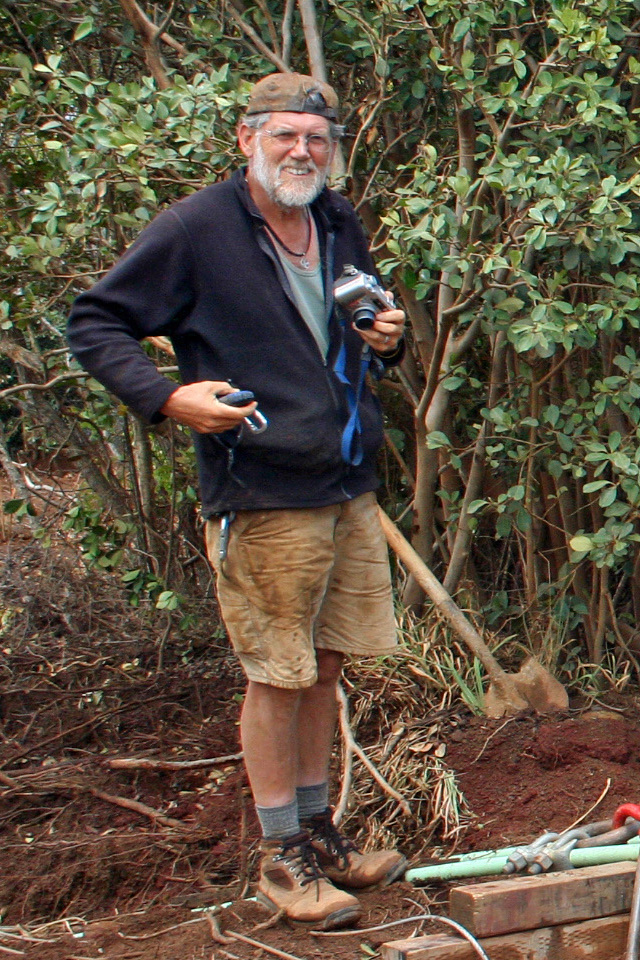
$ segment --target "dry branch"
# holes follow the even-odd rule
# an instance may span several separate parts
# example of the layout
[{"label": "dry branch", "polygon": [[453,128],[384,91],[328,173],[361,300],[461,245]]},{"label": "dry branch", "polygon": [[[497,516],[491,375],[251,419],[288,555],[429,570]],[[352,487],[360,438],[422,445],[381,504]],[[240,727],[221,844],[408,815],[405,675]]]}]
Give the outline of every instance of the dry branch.
[{"label": "dry branch", "polygon": [[166,89],[171,85],[162,60],[158,44],[159,39],[164,32],[161,27],[160,31],[156,26],[146,15],[134,0],[119,0],[125,14],[140,37],[143,46],[146,62],[157,84],[159,89]]},{"label": "dry branch", "polygon": [[146,817],[161,825],[178,829],[183,831],[187,828],[183,822],[165,816],[158,811],[151,807],[138,801],[132,800],[118,796],[111,795],[94,787],[83,787],[81,789],[102,800]]},{"label": "dry branch", "polygon": [[338,685],[338,696],[340,707],[341,727],[343,736],[347,745],[359,758],[376,781],[383,789],[387,793],[398,802],[403,811],[407,816],[411,816],[411,810],[406,800],[392,787],[366,755],[364,751],[355,740],[348,721],[348,712],[346,695],[342,687]]},{"label": "dry branch", "polygon": [[235,754],[189,761],[169,761],[155,760],[148,758],[116,758],[107,762],[108,766],[113,769],[135,769],[169,771],[214,767],[227,763],[236,762],[243,759],[243,752]]}]

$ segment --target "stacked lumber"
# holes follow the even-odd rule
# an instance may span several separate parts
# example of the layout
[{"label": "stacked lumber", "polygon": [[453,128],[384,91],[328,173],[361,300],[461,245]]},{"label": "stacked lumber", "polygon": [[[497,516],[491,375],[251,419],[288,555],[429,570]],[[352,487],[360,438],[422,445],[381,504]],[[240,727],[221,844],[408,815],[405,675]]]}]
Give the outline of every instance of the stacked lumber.
[{"label": "stacked lumber", "polygon": [[[532,876],[520,876],[452,888],[449,899],[449,917],[469,931],[492,960],[615,960],[625,953],[636,866],[634,861]],[[456,934],[436,934],[388,942],[379,949],[382,960],[477,960],[478,952],[471,943]]]}]

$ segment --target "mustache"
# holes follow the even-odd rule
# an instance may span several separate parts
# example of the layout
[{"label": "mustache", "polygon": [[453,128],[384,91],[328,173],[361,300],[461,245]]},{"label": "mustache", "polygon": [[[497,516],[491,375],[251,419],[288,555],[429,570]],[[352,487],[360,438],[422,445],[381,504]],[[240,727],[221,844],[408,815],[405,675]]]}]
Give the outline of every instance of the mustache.
[{"label": "mustache", "polygon": [[306,161],[298,161],[289,159],[281,162],[277,168],[276,172],[278,176],[285,170],[289,169],[302,172],[318,173],[318,167],[312,160]]}]

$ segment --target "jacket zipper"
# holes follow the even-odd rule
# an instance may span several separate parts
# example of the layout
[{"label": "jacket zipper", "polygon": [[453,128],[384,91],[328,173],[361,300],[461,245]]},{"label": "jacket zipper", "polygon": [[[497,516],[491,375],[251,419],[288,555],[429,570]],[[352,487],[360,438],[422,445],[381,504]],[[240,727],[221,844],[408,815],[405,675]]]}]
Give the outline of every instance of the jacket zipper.
[{"label": "jacket zipper", "polygon": [[[259,248],[272,260],[278,278],[287,298],[304,324],[308,328],[299,310],[287,277],[283,269],[278,256],[267,234],[265,218],[255,209],[247,209],[251,216],[259,223],[259,227],[256,231],[256,237]],[[329,323],[333,310],[333,272],[334,232],[329,226],[326,218],[320,211],[320,215],[324,221],[326,242],[323,260],[323,271],[325,287],[325,315]],[[329,364],[329,357],[331,353],[331,334],[329,329],[330,340],[327,358],[322,357],[328,392],[336,414],[340,414],[341,406]],[[342,447],[342,430],[336,429],[338,449]],[[342,464],[345,468],[345,473],[349,474],[350,468],[348,464]],[[307,331],[311,337],[311,331]]]}]

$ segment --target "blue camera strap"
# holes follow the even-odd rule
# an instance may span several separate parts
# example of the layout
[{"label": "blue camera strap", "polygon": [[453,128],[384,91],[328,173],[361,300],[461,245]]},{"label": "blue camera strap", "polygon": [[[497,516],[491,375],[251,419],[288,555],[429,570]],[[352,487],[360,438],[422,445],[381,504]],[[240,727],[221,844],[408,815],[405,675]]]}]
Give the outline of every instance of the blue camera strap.
[{"label": "blue camera strap", "polygon": [[358,383],[356,389],[346,375],[346,349],[344,335],[342,343],[334,365],[334,372],[346,389],[349,417],[342,434],[341,445],[341,453],[343,461],[352,466],[358,466],[363,460],[363,450],[361,436],[362,431],[359,410],[359,405],[365,382],[366,375],[373,356],[370,347],[364,343],[361,354]]}]

